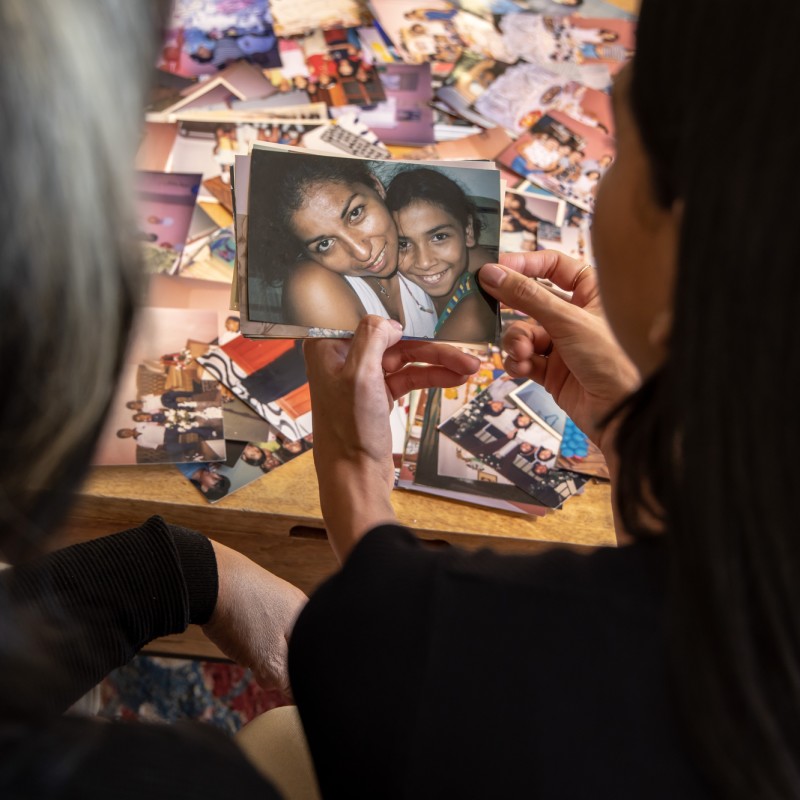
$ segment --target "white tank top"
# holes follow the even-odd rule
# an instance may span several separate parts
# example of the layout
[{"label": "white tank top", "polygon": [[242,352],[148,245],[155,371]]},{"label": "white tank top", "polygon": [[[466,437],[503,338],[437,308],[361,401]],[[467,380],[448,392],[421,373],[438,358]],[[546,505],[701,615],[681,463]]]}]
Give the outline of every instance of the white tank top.
[{"label": "white tank top", "polygon": [[[433,338],[438,317],[435,311],[432,300],[422,288],[404,278],[402,274],[398,273],[404,319],[405,319],[404,336],[419,338]],[[367,314],[373,314],[389,320],[389,314],[375,293],[363,278],[344,276],[346,280],[356,293]]]}]

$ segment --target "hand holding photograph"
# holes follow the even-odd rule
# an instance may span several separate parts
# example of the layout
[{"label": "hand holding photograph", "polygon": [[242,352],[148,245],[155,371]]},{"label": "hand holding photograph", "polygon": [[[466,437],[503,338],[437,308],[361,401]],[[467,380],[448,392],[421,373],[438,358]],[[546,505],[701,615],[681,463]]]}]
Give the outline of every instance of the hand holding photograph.
[{"label": "hand holding photograph", "polygon": [[350,158],[258,145],[251,152],[249,181],[246,288],[239,296],[247,296],[248,320],[306,327],[310,336],[343,336],[353,331],[363,315],[374,314],[401,322],[406,338],[431,338],[459,342],[490,343],[498,340],[499,318],[497,303],[481,290],[474,275],[483,264],[497,259],[500,227],[501,180],[493,164],[472,162],[463,166]]}]

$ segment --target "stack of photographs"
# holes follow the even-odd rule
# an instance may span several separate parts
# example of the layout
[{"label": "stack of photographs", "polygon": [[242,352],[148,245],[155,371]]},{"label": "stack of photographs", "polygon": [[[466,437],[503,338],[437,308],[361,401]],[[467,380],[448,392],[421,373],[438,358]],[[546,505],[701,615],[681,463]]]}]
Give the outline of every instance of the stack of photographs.
[{"label": "stack of photographs", "polygon": [[494,343],[499,335],[499,316],[496,302],[481,290],[474,275],[483,264],[498,259],[501,220],[502,185],[499,172],[488,162],[459,163],[390,161],[336,156],[255,142],[249,157],[237,158],[234,167],[234,192],[239,308],[246,337],[286,336],[287,327],[295,337],[350,336],[361,318],[370,313],[402,322],[405,337],[471,343]]}]

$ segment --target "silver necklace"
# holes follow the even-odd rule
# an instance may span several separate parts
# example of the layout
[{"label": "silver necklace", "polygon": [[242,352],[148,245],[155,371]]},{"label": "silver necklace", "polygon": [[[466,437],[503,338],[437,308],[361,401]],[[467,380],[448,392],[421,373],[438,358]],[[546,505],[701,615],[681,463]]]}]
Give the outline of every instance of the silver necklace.
[{"label": "silver necklace", "polygon": [[[435,314],[435,308],[423,306],[410,290],[406,286],[406,294],[411,298],[421,312]],[[400,283],[401,289],[403,288],[402,280]]]}]

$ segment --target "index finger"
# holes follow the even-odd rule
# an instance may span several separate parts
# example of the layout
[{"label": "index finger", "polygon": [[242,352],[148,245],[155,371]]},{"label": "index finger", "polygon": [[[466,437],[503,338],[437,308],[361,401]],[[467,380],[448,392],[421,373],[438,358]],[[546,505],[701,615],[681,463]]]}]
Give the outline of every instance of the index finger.
[{"label": "index finger", "polygon": [[542,250],[533,252],[521,253],[500,253],[499,258],[499,263],[528,277],[547,279],[564,291],[573,292],[583,280],[592,264],[575,259],[555,250]]},{"label": "index finger", "polygon": [[401,340],[387,349],[383,357],[383,368],[388,373],[393,373],[398,371],[408,364],[418,362],[434,365],[442,366],[455,373],[462,375],[471,374],[477,371],[480,365],[480,359],[448,344],[427,340]]}]

